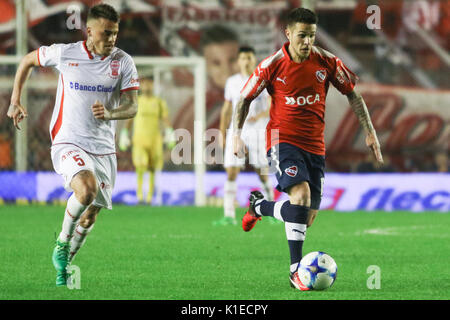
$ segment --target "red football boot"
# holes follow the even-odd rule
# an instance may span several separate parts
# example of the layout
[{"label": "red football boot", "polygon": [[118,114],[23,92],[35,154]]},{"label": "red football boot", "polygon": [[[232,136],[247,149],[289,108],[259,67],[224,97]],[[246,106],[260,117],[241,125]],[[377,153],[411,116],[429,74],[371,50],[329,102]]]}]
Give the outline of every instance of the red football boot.
[{"label": "red football boot", "polygon": [[250,202],[249,208],[242,220],[242,227],[245,232],[252,230],[258,220],[261,220],[261,216],[257,215],[255,211],[255,203],[256,201],[264,198],[263,194],[261,192],[257,191],[252,191],[249,198]]},{"label": "red football boot", "polygon": [[298,271],[295,272],[290,274],[290,283],[291,287],[295,288],[301,291],[307,291],[311,289],[309,288],[302,283],[298,275]]}]

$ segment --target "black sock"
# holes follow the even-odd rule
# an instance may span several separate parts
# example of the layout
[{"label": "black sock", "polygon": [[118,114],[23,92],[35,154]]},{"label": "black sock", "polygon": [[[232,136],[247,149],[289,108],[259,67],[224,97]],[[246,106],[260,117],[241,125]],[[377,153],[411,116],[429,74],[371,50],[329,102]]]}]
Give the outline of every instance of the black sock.
[{"label": "black sock", "polygon": [[294,268],[296,270],[298,264],[301,260],[302,256],[302,249],[306,234],[306,223],[309,211],[309,207],[297,205],[290,204],[286,209],[282,208],[281,213],[282,216],[285,221],[286,233],[287,238],[290,252],[290,256],[291,272],[294,272]]}]

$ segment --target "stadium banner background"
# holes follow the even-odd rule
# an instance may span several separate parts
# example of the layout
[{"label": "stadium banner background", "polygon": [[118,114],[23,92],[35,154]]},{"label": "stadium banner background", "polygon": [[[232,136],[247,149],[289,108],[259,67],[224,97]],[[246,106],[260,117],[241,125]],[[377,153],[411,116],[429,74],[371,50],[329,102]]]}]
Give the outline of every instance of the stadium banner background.
[{"label": "stadium banner background", "polygon": [[[363,96],[369,109],[372,121],[377,132],[383,152],[396,167],[405,169],[405,165],[411,157],[450,149],[450,90],[421,89],[398,86],[393,86],[365,83],[357,84],[356,89]],[[335,171],[341,171],[338,163],[334,161],[335,157],[344,157],[343,162],[352,166],[352,159],[361,160],[367,153],[367,149],[362,132],[357,119],[350,107],[347,98],[339,93],[334,87],[330,87],[326,102],[327,103],[325,119],[325,139],[327,151],[327,167]]]},{"label": "stadium banner background", "polygon": [[[448,213],[450,209],[450,173],[448,173],[362,174],[328,173],[325,179],[321,209],[326,210],[346,211],[363,210],[371,211],[376,210],[392,211],[397,210],[407,210],[415,212],[430,211],[439,211]],[[41,202],[50,203],[64,201],[68,198],[69,194],[62,186],[62,178],[54,172],[30,172],[26,173],[6,172],[0,172],[0,197],[3,203],[14,202]],[[173,206],[194,205],[195,193],[195,177],[193,172],[162,172],[158,178],[163,182],[155,204]],[[125,204],[132,205],[137,203],[136,191],[136,178],[134,172],[119,172],[113,192],[113,203],[118,204]],[[206,192],[209,205],[220,205],[223,197],[223,188],[226,177],[225,172],[208,172],[205,177]],[[237,179],[238,188],[237,195],[237,200],[240,206],[244,207],[248,206],[248,194],[253,190],[260,189],[260,183],[256,174],[251,172],[242,172]],[[287,199],[286,194],[275,192],[276,201]],[[275,178],[271,177],[273,186],[277,185]]]}]

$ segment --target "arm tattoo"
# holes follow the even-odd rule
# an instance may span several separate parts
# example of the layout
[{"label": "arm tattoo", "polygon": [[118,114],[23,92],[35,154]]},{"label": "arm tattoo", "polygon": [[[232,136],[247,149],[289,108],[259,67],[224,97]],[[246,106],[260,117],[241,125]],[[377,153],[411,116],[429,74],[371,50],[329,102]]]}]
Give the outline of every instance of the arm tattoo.
[{"label": "arm tattoo", "polygon": [[371,120],[369,112],[365,103],[362,97],[359,93],[352,91],[351,93],[347,95],[348,100],[352,109],[356,115],[358,119],[360,124],[364,129],[367,132],[373,132],[374,128]]},{"label": "arm tattoo", "polygon": [[233,121],[233,127],[234,133],[239,133],[242,128],[244,124],[246,118],[249,111],[250,102],[247,100],[241,97],[236,107],[236,110]]},{"label": "arm tattoo", "polygon": [[138,94],[138,90],[131,90],[123,92],[120,98],[120,103],[119,107],[111,111],[112,119],[127,119],[132,118],[136,115],[138,106],[137,101]]}]

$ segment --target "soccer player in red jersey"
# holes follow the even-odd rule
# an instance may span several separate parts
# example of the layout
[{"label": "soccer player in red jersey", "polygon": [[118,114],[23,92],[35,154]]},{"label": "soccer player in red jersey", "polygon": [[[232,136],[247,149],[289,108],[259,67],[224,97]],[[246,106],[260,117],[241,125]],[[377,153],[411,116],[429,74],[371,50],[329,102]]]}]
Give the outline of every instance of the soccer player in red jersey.
[{"label": "soccer player in red jersey", "polygon": [[285,33],[288,40],[281,49],[261,62],[247,82],[241,92],[241,98],[237,105],[234,120],[233,146],[234,152],[238,157],[243,157],[246,150],[240,133],[247,115],[251,101],[266,88],[272,98],[269,122],[266,129],[266,146],[270,167],[275,170],[278,183],[277,189],[288,194],[289,200],[277,202],[266,201],[260,192],[252,192],[250,196],[250,207],[243,219],[243,231],[250,231],[262,216],[272,216],[284,222],[290,251],[290,282],[292,287],[301,290],[309,290],[301,282],[298,276],[297,269],[302,256],[302,249],[307,227],[311,226],[318,212],[321,200],[324,177],[325,157],[324,131],[325,101],[330,84],[347,97],[349,102],[366,134],[366,145],[371,149],[379,163],[383,162],[380,145],[367,108],[363,98],[354,89],[357,78],[344,64],[341,60],[329,52],[314,45],[316,30],[318,19],[314,12],[303,8],[296,8],[289,13]]}]

